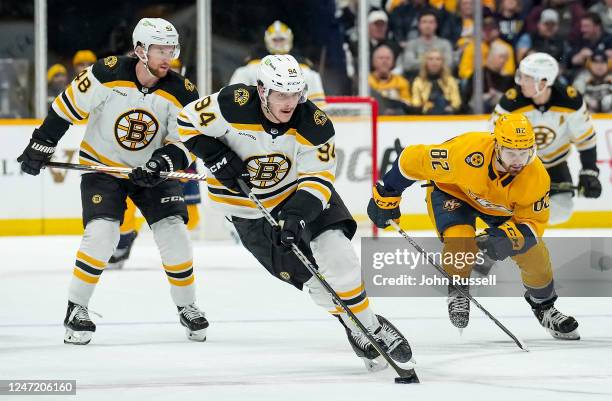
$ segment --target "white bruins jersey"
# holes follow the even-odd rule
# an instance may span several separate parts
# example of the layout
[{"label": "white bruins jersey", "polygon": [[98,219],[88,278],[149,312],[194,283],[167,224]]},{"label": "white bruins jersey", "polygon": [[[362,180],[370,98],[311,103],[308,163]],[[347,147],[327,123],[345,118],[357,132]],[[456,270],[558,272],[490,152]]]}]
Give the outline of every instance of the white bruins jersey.
[{"label": "white bruins jersey", "polygon": [[[62,118],[70,123],[88,120],[85,134],[80,146],[79,158],[80,164],[125,167],[133,168],[146,163],[150,158],[155,150],[170,142],[180,143],[177,126],[177,115],[184,106],[198,97],[196,88],[189,80],[171,71],[152,88],[142,87],[136,76],[135,67],[138,62],[137,58],[110,56],[94,64],[79,74],[66,89],[52,103],[53,110]],[[181,146],[188,158],[190,154]]]},{"label": "white bruins jersey", "polygon": [[580,151],[596,147],[596,136],[590,115],[580,94],[571,86],[565,86],[557,83],[551,87],[551,98],[547,104],[539,106],[533,103],[532,100],[523,96],[518,86],[507,90],[494,111],[491,118],[491,129],[496,120],[501,114],[510,113],[522,113],[528,118],[534,128],[538,150],[538,155],[547,169],[561,163],[567,159],[571,151],[572,144]]},{"label": "white bruins jersey", "polygon": [[[307,96],[315,105],[321,109],[325,109],[326,105],[324,91],[321,78],[318,72],[312,69],[309,64],[307,64],[305,60],[300,60],[300,66],[304,75],[305,81],[307,85]],[[236,69],[233,74],[230,80],[229,85],[241,83],[247,85],[257,85],[257,73],[260,62],[260,58],[251,60],[245,65]]]},{"label": "white bruins jersey", "polygon": [[[284,124],[273,124],[264,117],[256,87],[239,84],[225,87],[218,92],[188,104],[178,115],[179,133],[182,141],[186,142],[198,135],[204,135],[218,139],[235,152],[245,163],[249,172],[253,193],[257,195],[265,207],[271,209],[277,206],[296,191],[306,191],[320,200],[324,209],[327,205],[332,193],[336,167],[333,125],[326,114],[309,101],[298,105],[290,121]],[[226,188],[207,170],[208,194],[214,205],[220,208],[225,214],[246,218],[261,218],[261,214],[252,201],[242,193],[233,192]]]}]

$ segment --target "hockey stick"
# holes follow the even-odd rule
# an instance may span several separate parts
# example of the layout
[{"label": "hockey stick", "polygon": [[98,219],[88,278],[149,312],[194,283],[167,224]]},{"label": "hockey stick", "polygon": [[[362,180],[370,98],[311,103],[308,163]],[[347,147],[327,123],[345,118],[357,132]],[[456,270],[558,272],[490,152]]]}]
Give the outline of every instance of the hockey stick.
[{"label": "hockey stick", "polygon": [[552,190],[567,191],[578,191],[579,187],[575,186],[568,182],[564,182],[560,183],[551,183],[551,186],[550,184]]},{"label": "hockey stick", "polygon": [[[92,171],[108,173],[124,174],[126,175],[132,172],[133,168],[123,167],[98,166],[56,162],[50,161],[45,164],[46,166],[54,168],[59,168],[71,170]],[[198,174],[178,172],[160,172],[160,176],[164,178],[179,180],[204,181],[206,180],[206,174]]]},{"label": "hockey stick", "polygon": [[[319,282],[333,298],[336,304],[342,308],[365,336],[376,350],[393,368],[399,376],[395,380],[396,383],[419,383],[419,380],[414,369],[404,369],[398,366],[376,341],[366,328],[333,289],[298,247],[296,244],[292,244],[291,249],[294,254],[307,269]],[[257,207],[271,226],[274,228],[280,228],[279,224],[251,190],[243,180],[238,179],[237,181],[241,189]]]},{"label": "hockey stick", "polygon": [[477,307],[502,330],[510,337],[521,350],[529,352],[529,350],[525,344],[520,340],[498,320],[490,313],[473,297],[469,293],[458,286],[454,285],[452,277],[430,257],[429,253],[425,252],[423,248],[399,226],[400,225],[391,219],[387,222],[396,229],[414,248],[426,258],[430,265],[431,265],[442,275],[446,278],[453,287],[465,297],[467,298]]}]

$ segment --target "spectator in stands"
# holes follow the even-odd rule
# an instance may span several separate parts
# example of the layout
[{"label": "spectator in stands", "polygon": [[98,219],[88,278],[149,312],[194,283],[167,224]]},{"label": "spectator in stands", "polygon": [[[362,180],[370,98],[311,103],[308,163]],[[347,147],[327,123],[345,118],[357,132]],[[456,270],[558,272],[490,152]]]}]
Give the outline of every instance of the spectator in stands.
[{"label": "spectator in stands", "polygon": [[[483,111],[488,114],[492,112],[503,94],[514,85],[514,77],[502,74],[503,68],[507,61],[511,56],[511,51],[508,47],[498,43],[493,43],[490,48],[485,65],[483,69]],[[473,94],[473,76],[462,86],[462,97],[465,105],[464,112],[470,112],[475,109]]]},{"label": "spectator in stands", "polygon": [[424,10],[428,8],[427,0],[409,0],[394,8],[390,16],[390,24],[395,38],[403,48],[408,41],[417,37],[418,35],[418,17]]},{"label": "spectator in stands", "polygon": [[417,38],[409,40],[404,49],[402,63],[403,68],[406,75],[411,78],[417,75],[424,55],[430,49],[435,48],[441,51],[444,57],[446,65],[452,66],[452,48],[451,44],[448,40],[436,36],[436,32],[438,24],[436,13],[432,8],[424,11],[418,16],[418,25],[419,35]]},{"label": "spectator in stands", "polygon": [[609,34],[612,34],[612,0],[601,0],[589,8],[589,11],[599,15],[601,17],[604,30]]},{"label": "spectator in stands", "polygon": [[47,90],[47,95],[48,101],[46,102],[50,105],[54,100],[61,92],[65,90],[68,83],[68,73],[66,68],[61,64],[54,64],[48,69],[47,74],[47,81],[48,85]]},{"label": "spectator in stands", "polygon": [[591,112],[602,113],[608,113],[612,112],[612,75],[608,64],[609,58],[604,51],[596,50],[590,57],[586,64],[588,68],[578,75],[573,85],[583,94],[585,103]]},{"label": "spectator in stands", "polygon": [[549,54],[559,62],[560,66],[566,65],[565,58],[565,41],[557,35],[559,27],[559,15],[554,9],[546,9],[541,13],[536,32],[531,33],[525,32],[519,39],[516,45],[517,51],[517,57],[518,61],[522,60],[529,52],[544,52]]},{"label": "spectator in stands", "polygon": [[368,80],[370,88],[380,101],[380,114],[407,114],[410,100],[409,82],[405,78],[398,74],[392,72],[395,66],[395,57],[391,48],[384,43],[374,49],[372,56],[372,64],[373,70],[369,75]]},{"label": "spectator in stands", "polygon": [[580,36],[580,19],[586,13],[580,1],[568,0],[542,0],[541,4],[533,8],[526,19],[526,30],[531,33],[536,32],[541,13],[548,8],[554,9],[559,14],[559,30],[557,35],[563,39],[571,42],[577,40]]},{"label": "spectator in stands", "polygon": [[[374,10],[369,13],[368,18],[368,28],[370,43],[370,56],[374,48],[383,43],[389,46],[393,51],[396,58],[401,53],[401,47],[393,37],[393,34],[389,31],[389,27],[388,23],[389,19],[386,13],[381,10]],[[355,51],[357,49],[357,44],[354,44]]]},{"label": "spectator in stands", "polygon": [[521,0],[501,0],[498,11],[495,15],[500,27],[500,38],[513,46],[515,45],[523,31],[524,27],[524,21],[521,14],[522,8]]},{"label": "spectator in stands", "polygon": [[583,68],[587,61],[595,51],[603,51],[607,53],[608,58],[612,57],[612,36],[603,30],[602,21],[599,15],[591,12],[589,12],[582,17],[580,26],[582,35],[580,39],[573,43],[571,52],[569,57],[572,68]]},{"label": "spectator in stands", "polygon": [[451,75],[449,66],[445,64],[443,55],[438,49],[432,49],[427,52],[421,66],[419,74],[415,79],[412,85],[412,92],[411,103],[413,108],[418,109],[421,114],[437,115],[452,114],[457,112],[461,107],[461,101],[458,84],[457,80]]},{"label": "spectator in stands", "polygon": [[[502,71],[502,75],[510,76],[514,75],[515,69],[514,52],[511,45],[499,38],[500,33],[498,24],[494,17],[490,13],[483,18],[482,31],[482,44],[481,48],[483,64],[486,62],[490,46],[496,43],[508,48],[510,56],[506,62]],[[472,38],[465,48],[461,57],[458,69],[458,75],[461,80],[466,80],[471,77],[474,69],[474,59],[475,45]]]},{"label": "spectator in stands", "polygon": [[73,67],[75,75],[77,75],[84,70],[96,62],[97,58],[94,52],[90,50],[79,50],[74,54],[72,64],[73,62]]}]

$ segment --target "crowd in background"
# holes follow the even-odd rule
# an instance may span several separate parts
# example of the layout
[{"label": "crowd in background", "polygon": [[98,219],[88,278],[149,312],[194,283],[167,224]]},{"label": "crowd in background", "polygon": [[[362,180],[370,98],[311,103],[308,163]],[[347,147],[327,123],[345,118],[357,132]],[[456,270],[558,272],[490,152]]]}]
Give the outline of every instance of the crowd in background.
[{"label": "crowd in background", "polygon": [[[368,78],[372,95],[380,102],[382,114],[443,114],[472,113],[474,109],[473,85],[475,48],[473,35],[474,23],[474,0],[369,0],[370,10],[367,19],[370,48],[371,73]],[[612,0],[482,0],[482,64],[484,113],[490,112],[504,92],[514,84],[514,73],[521,60],[533,51],[552,54],[561,67],[560,82],[573,85],[582,93],[592,112],[612,112]],[[278,20],[290,27],[294,35],[292,54],[299,55],[319,74],[327,95],[357,95],[358,34],[357,29],[357,0],[262,0],[245,2],[241,0],[212,0],[212,19],[213,91],[229,83],[233,71],[264,49],[264,32],[273,21]],[[196,0],[146,0],[93,2],[84,8],[68,0],[48,0],[53,6],[48,8],[48,95],[51,100],[83,67],[111,54],[128,54],[131,49],[131,28],[143,16],[169,18],[181,34],[181,72],[194,82],[197,75]],[[0,5],[0,21],[10,21],[0,31],[0,117],[30,117],[33,109],[33,55],[33,4],[16,0],[8,0]],[[27,69],[12,61],[20,59],[29,62]],[[10,114],[5,111],[3,96],[8,97]]]}]

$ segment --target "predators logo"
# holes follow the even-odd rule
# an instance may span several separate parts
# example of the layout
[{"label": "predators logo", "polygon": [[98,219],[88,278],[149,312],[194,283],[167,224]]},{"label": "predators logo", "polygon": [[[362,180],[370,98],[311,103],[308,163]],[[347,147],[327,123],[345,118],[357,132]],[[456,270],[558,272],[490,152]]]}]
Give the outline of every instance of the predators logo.
[{"label": "predators logo", "polygon": [[480,167],[484,164],[484,157],[483,153],[479,152],[473,152],[466,157],[465,162],[469,165],[473,167],[479,168]]},{"label": "predators logo", "polygon": [[248,101],[250,96],[248,91],[247,90],[243,88],[239,88],[234,91],[234,102],[240,105],[240,106],[244,106]]},{"label": "predators logo", "polygon": [[453,198],[454,199],[448,199],[444,201],[443,205],[443,209],[449,212],[451,212],[459,208],[462,204],[458,200]]},{"label": "predators logo", "polygon": [[104,59],[104,64],[109,68],[114,68],[116,65],[118,60],[116,56],[109,56]]},{"label": "predators logo", "polygon": [[314,121],[316,125],[320,125],[322,126],[327,122],[328,118],[326,114],[322,111],[320,110],[316,110],[314,114]]},{"label": "predators logo", "polygon": [[184,83],[185,89],[191,92],[193,92],[195,89],[195,85],[192,83],[187,79],[185,79]]}]

